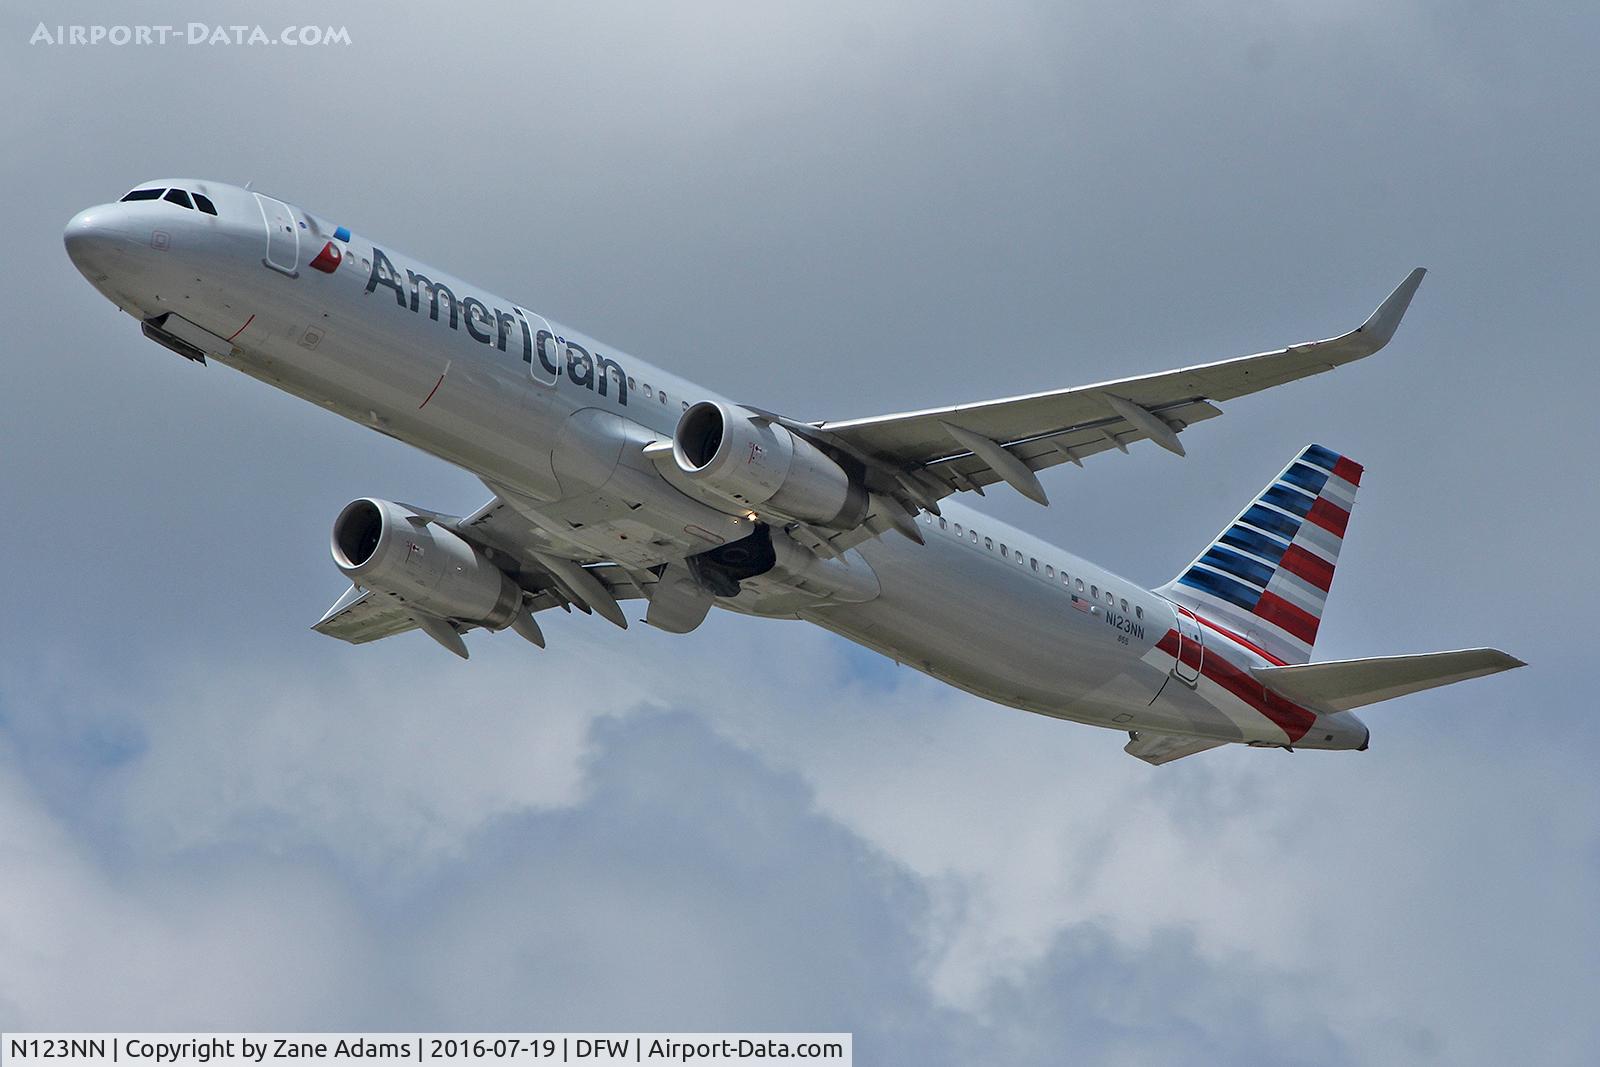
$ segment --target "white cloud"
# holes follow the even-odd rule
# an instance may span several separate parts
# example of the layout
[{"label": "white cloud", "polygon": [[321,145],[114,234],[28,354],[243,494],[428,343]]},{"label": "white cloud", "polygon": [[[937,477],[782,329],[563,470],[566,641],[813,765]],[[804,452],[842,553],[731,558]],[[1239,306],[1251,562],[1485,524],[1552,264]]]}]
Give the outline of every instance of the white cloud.
[{"label": "white cloud", "polygon": [[649,692],[633,673],[604,670],[608,657],[542,657],[523,649],[486,655],[461,664],[413,634],[402,654],[351,659],[347,671],[309,675],[263,663],[220,674],[192,662],[169,675],[136,705],[148,752],[116,775],[113,794],[141,845],[180,850],[250,838],[274,848],[309,842],[355,853],[363,863],[428,863],[449,858],[462,837],[499,815],[571,805],[581,794],[580,765],[592,719],[648,702]]},{"label": "white cloud", "polygon": [[[1070,1010],[1052,1014],[1059,1040],[1085,1050],[1127,1048],[1178,1025],[1202,1048],[1284,1048],[1281,1032],[1235,1034],[1232,1020],[1206,1012],[1239,996],[1257,1005],[1279,999],[1274,972],[1238,960],[1219,966],[1200,958],[1180,934],[1129,947],[1093,924],[1078,923],[1054,934],[1037,963],[993,988],[981,1011],[951,1011],[919,980],[928,927],[941,919],[921,880],[818,811],[802,779],[728,746],[691,716],[666,714],[602,721],[587,760],[588,787],[572,806],[495,815],[462,835],[449,862],[374,865],[313,839],[294,849],[258,846],[244,821],[227,822],[229,839],[169,850],[85,848],[81,832],[46,813],[6,753],[0,848],[19,862],[0,907],[0,942],[21,965],[0,976],[0,1002],[7,1027],[218,1027],[841,1028],[856,1031],[864,1056],[970,1063],[966,1050],[1010,1042],[1016,1063],[1042,1059],[1043,1036],[1024,1036],[1018,1002],[1060,999]],[[1098,991],[1106,982],[1137,992],[1139,1008]]]},{"label": "white cloud", "polygon": [[364,924],[337,882],[313,864],[272,864],[237,848],[202,865],[134,854],[120,864],[88,847],[73,829],[48,813],[24,785],[15,751],[0,737],[0,853],[8,858],[0,890],[0,949],[8,963],[0,977],[0,1001],[8,1028],[65,1029],[231,1027],[243,1018],[335,1024],[342,987],[373,973]]},{"label": "white cloud", "polygon": [[[553,620],[551,653],[539,654],[506,636],[474,638],[475,659],[464,665],[418,638],[343,654],[351,665],[325,674],[256,666],[236,678],[180,666],[153,691],[123,694],[143,747],[80,800],[85,833],[109,826],[110,849],[203,873],[196,902],[166,934],[270,956],[322,939],[392,971],[397,936],[325,880],[375,887],[381,906],[407,913],[430,891],[444,894],[425,947],[406,959],[403,999],[460,1020],[498,979],[510,984],[539,955],[561,960],[558,1002],[586,1018],[602,970],[637,946],[638,1004],[700,1005],[715,985],[663,1001],[644,992],[680,964],[712,979],[772,915],[805,929],[807,905],[779,900],[753,912],[696,880],[738,881],[722,869],[735,853],[760,864],[787,863],[789,842],[765,823],[723,827],[710,811],[733,774],[750,784],[739,805],[779,787],[786,820],[810,809],[844,835],[847,870],[879,857],[919,903],[903,916],[900,980],[932,1011],[977,1027],[1003,1025],[1010,994],[1058,968],[1057,955],[1091,936],[1105,960],[1162,958],[1181,937],[1184,967],[1221,974],[1280,975],[1296,997],[1257,1001],[1274,1035],[1289,1032],[1308,998],[1317,1017],[1371,1059],[1436,1047],[1463,1061],[1505,1047],[1510,1039],[1481,1002],[1484,976],[1537,952],[1551,980],[1570,987],[1584,973],[1595,873],[1581,846],[1596,839],[1594,787],[1575,795],[1570,775],[1537,775],[1538,750],[1508,741],[1500,758],[1518,772],[1484,780],[1469,749],[1446,737],[1423,753],[1382,746],[1367,755],[1222,751],[1159,770],[1123,756],[1118,735],[993,707],[911,673],[878,667],[829,636],[798,626],[720,617],[692,638],[613,631],[592,619]],[[660,767],[643,765],[636,736],[656,737],[660,709],[686,709],[760,761],[746,770],[705,757],[702,742],[660,751]],[[633,841],[666,789],[668,809],[701,813],[654,830],[663,854],[562,838],[562,819]],[[258,907],[243,882],[310,901],[293,920],[269,908],[259,928],[227,929],[226,915]],[[1553,1027],[1572,1006],[1543,988],[1507,1001]],[[143,930],[142,903],[100,887],[89,904]],[[597,783],[592,760],[622,750],[637,783],[610,765]],[[57,826],[47,857],[84,848]],[[752,951],[768,965],[795,949],[771,943]],[[61,881],[97,880],[80,857]],[[499,954],[484,952],[512,926],[520,930]],[[431,961],[454,982],[440,987],[428,976]],[[682,850],[686,871],[670,876],[673,849]],[[374,977],[356,962],[350,979],[369,986]],[[1543,915],[1523,911],[1531,892],[1543,900]],[[1536,811],[1549,829],[1528,835]]]}]

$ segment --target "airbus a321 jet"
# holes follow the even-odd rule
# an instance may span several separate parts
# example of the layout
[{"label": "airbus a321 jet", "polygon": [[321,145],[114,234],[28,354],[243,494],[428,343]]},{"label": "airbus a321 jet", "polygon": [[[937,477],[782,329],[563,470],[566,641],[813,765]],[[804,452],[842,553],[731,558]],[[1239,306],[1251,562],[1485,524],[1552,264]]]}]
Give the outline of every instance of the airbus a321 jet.
[{"label": "airbus a321 jet", "polygon": [[72,262],[105,297],[138,320],[145,337],[200,365],[212,359],[462,467],[484,480],[494,497],[465,518],[374,497],[350,502],[332,526],[332,559],[351,583],[314,629],[355,644],[417,630],[464,658],[468,632],[511,630],[543,648],[539,613],[555,608],[594,614],[626,629],[623,600],[643,599],[645,623],[676,634],[696,630],[713,605],[760,618],[806,620],[985,699],[1049,716],[1128,732],[1128,753],[1156,765],[1229,743],[1278,748],[1366,750],[1370,733],[1353,708],[1522,665],[1492,648],[1318,663],[1309,662],[1363,467],[1319,443],[1303,447],[1175,578],[1152,591],[954,500],[1001,484],[1047,505],[1038,470],[1149,442],[1182,456],[1181,433],[1231,400],[1362,359],[1388,344],[1424,275],[1418,268],[1354,332],[1261,354],[1068,389],[869,418],[811,421],[728,399],[285,201],[217,181],[151,181],[72,218],[63,237]]}]

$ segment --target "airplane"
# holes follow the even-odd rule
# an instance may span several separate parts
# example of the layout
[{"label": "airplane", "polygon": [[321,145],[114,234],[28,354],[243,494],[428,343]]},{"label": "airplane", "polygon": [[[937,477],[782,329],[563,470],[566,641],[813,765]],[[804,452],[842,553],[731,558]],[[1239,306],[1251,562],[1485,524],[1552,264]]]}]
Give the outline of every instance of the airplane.
[{"label": "airplane", "polygon": [[1230,743],[1277,749],[1367,750],[1371,731],[1352,711],[1372,703],[1525,665],[1497,648],[1314,662],[1310,660],[1363,467],[1318,443],[1304,446],[1171,581],[1150,590],[952,499],[1003,484],[1044,506],[1049,499],[1037,472],[1148,441],[1182,457],[1181,432],[1222,412],[1217,404],[1352,363],[1388,344],[1426,272],[1416,268],[1359,328],[1332,338],[1186,368],[1013,397],[865,418],[808,421],[725,397],[265,192],[195,178],[142,182],[117,201],[78,212],[63,232],[68,257],[100,294],[138,320],[144,336],[199,365],[214,360],[463,468],[484,481],[493,498],[469,516],[365,496],[343,508],[331,529],[332,560],[351,583],[313,629],[354,645],[417,630],[464,659],[467,632],[511,630],[542,649],[547,641],[536,615],[559,607],[629,626],[622,603],[644,600],[644,623],[677,635],[695,631],[714,606],[759,618],[805,620],[978,697],[1043,715],[1127,732],[1126,751],[1155,766]]}]

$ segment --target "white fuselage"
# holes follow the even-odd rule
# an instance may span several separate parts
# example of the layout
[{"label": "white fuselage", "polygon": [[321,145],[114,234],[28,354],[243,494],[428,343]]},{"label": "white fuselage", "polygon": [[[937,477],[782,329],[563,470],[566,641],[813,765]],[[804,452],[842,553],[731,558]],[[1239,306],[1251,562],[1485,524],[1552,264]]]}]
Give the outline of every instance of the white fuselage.
[{"label": "white fuselage", "polygon": [[[211,358],[458,465],[535,509],[541,524],[568,557],[647,569],[749,533],[749,517],[688,492],[640,454],[641,445],[670,440],[683,410],[716,394],[493,294],[271,198],[222,184],[189,180],[165,184],[204,192],[216,206],[216,216],[158,200],[104,205],[81,213],[68,228],[67,246],[79,268],[114,304],[143,321],[171,312],[228,343]],[[1238,741],[1323,748],[1359,748],[1367,730],[1353,715],[1316,716],[1288,726],[1252,705],[1247,670],[1270,660],[1210,626],[1204,627],[1204,674],[1196,681],[1182,678],[1176,607],[1160,595],[958,503],[946,501],[940,517],[918,515],[925,546],[892,532],[855,548],[877,579],[877,595],[863,602],[841,602],[756,580],[720,605],[746,614],[805,619],[951,684],[1002,704],[1094,725]],[[538,340],[542,330],[566,341],[564,365],[554,366]],[[311,266],[328,245],[339,260],[331,271]]]}]

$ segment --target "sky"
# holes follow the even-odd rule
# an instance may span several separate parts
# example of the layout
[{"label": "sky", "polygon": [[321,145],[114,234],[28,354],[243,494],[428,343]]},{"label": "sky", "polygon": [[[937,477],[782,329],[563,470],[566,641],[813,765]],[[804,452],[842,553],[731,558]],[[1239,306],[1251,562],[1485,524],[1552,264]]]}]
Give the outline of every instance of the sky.
[{"label": "sky", "polygon": [[[858,1063],[1600,1063],[1600,792],[1588,622],[1600,593],[1586,550],[1596,524],[1596,94],[1594,6],[1419,2],[464,4],[49,4],[9,1],[0,24],[7,341],[0,497],[9,506],[0,701],[0,1030],[806,1030],[854,1032]],[[487,496],[473,476],[222,368],[192,366],[149,342],[74,271],[59,242],[67,218],[144,180],[175,175],[246,181],[729,395],[803,419],[844,418],[1074,385],[1279,347],[1353,328],[1414,265],[1431,270],[1393,345],[1370,361],[1250,398],[1186,434],[1187,459],[1144,446],[1043,475],[1053,507],[992,491],[981,508],[1151,586],[1169,579],[1302,446],[1316,440],[1367,467],[1316,655],[1329,659],[1493,644],[1530,667],[1367,710],[1368,753],[1220,750],[1154,769],[1122,753],[1123,736],[987,704],[804,625],[717,616],[688,637],[552,617],[544,653],[509,635],[472,634],[465,664],[415,634],[353,648],[308,630],[346,585],[327,558],[327,529],[346,500],[371,494],[464,514]],[[348,47],[58,47],[28,44],[38,23],[124,24],[344,25]]]}]

